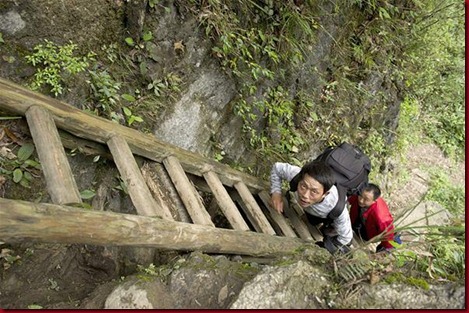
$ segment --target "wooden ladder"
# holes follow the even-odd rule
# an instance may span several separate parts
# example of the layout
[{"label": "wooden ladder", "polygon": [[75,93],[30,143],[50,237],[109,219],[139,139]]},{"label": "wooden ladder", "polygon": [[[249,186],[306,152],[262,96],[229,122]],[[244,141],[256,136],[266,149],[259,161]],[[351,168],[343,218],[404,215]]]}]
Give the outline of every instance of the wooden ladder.
[{"label": "wooden ladder", "polygon": [[64,130],[78,137],[105,145],[109,150],[138,214],[147,217],[156,217],[170,221],[176,221],[167,206],[161,204],[161,200],[154,198],[135,159],[135,155],[163,164],[193,224],[209,227],[216,227],[195,186],[212,194],[221,211],[233,230],[245,232],[255,232],[275,236],[298,238],[311,241],[321,239],[317,229],[309,227],[292,208],[286,207],[286,216],[276,212],[269,204],[268,184],[242,172],[234,170],[228,166],[160,141],[154,137],[96,116],[91,115],[60,101],[31,91],[4,79],[0,79],[0,108],[25,116],[41,163],[48,191],[53,203],[63,205],[82,202],[78,188],[65,153],[64,144],[58,129]]}]

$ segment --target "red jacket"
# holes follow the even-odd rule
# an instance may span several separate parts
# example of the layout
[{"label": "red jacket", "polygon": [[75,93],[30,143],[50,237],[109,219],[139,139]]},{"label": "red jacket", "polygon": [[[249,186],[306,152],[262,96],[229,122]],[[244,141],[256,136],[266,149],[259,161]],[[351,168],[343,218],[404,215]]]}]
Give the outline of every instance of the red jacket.
[{"label": "red jacket", "polygon": [[[389,241],[392,241],[394,237],[394,231],[393,218],[385,201],[380,197],[364,212],[363,216],[366,233],[370,239],[386,231],[386,233],[381,244],[384,248],[393,248]],[[348,200],[351,205],[350,212],[350,217],[352,225],[354,224],[357,218],[359,218],[359,213],[358,196],[353,194]]]}]

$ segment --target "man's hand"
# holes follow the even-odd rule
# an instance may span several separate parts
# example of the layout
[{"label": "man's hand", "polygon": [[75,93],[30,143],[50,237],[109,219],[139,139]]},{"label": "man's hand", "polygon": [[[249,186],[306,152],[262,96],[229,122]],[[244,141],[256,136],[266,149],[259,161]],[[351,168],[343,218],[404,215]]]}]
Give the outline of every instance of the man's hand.
[{"label": "man's hand", "polygon": [[280,214],[284,213],[283,212],[283,201],[282,194],[280,193],[272,193],[271,197],[272,205],[276,211]]}]

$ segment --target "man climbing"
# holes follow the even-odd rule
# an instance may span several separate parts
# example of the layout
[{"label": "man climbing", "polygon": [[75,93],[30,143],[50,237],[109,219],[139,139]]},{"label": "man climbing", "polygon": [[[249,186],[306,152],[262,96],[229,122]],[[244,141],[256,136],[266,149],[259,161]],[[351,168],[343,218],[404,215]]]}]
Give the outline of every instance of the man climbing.
[{"label": "man climbing", "polygon": [[394,248],[391,243],[394,239],[397,243],[401,243],[398,237],[394,238],[394,231],[393,218],[386,203],[381,196],[381,190],[377,185],[369,183],[363,189],[360,194],[349,197],[348,201],[351,205],[350,210],[350,218],[353,231],[362,239],[366,241],[370,240],[379,235],[382,235],[381,243],[376,247],[376,252],[388,251]]},{"label": "man climbing", "polygon": [[328,218],[328,214],[332,211],[339,199],[337,187],[334,185],[335,181],[332,171],[328,165],[321,161],[313,161],[308,163],[301,168],[287,163],[282,163],[278,162],[273,165],[271,172],[271,198],[273,207],[281,214],[283,210],[282,181],[286,180],[290,183],[293,179],[298,180],[297,190],[291,193],[298,204],[305,212],[309,222],[313,225],[317,225],[321,223],[332,226],[334,232],[323,233],[324,241],[316,243],[325,248],[332,254],[339,252],[344,253],[348,252],[353,236],[349,215],[346,209],[335,219]]}]

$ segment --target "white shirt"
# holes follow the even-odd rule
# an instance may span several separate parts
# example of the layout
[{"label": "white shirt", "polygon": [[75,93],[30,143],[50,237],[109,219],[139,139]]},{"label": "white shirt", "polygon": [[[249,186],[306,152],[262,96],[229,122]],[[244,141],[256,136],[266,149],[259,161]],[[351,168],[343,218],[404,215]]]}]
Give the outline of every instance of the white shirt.
[{"label": "white shirt", "polygon": [[[285,180],[289,182],[300,172],[301,168],[287,163],[278,162],[273,165],[270,176],[271,182],[271,193],[282,193],[282,181]],[[307,207],[303,208],[308,214],[322,218],[326,218],[330,211],[334,208],[338,201],[338,191],[336,186],[332,186],[323,200],[319,203],[314,204]],[[353,237],[353,235],[350,218],[348,211],[344,206],[344,209],[339,217],[333,220],[333,225],[338,235],[337,240],[341,243],[345,245],[350,243]],[[296,198],[298,201],[298,193],[294,192]]]}]

